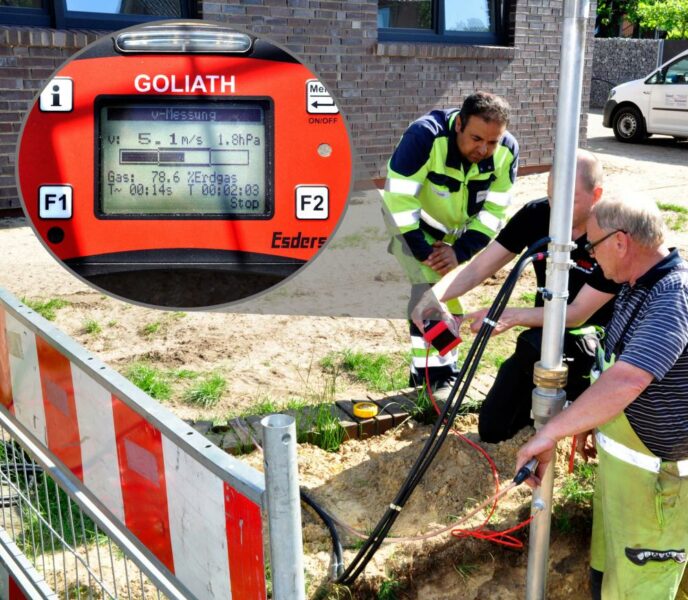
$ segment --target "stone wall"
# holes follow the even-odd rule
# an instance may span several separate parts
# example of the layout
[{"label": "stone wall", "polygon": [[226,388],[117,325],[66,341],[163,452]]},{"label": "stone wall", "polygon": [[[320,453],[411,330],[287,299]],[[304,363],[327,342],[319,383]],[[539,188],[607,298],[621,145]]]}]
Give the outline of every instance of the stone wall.
[{"label": "stone wall", "polygon": [[657,67],[658,53],[660,49],[660,41],[652,39],[612,38],[595,38],[594,47],[590,107],[600,108],[604,106],[611,88],[622,83],[641,78],[647,75]]},{"label": "stone wall", "polygon": [[[514,109],[510,128],[521,144],[521,168],[544,166],[552,163],[558,83],[563,0],[513,0],[509,41],[504,47],[383,42],[377,40],[377,0],[209,0],[200,2],[203,18],[243,27],[270,38],[303,57],[335,95],[349,123],[356,150],[364,167],[358,176],[382,177],[390,154],[407,124],[431,108],[459,106],[464,96],[476,89],[484,89],[505,96]],[[0,35],[0,207],[19,206],[14,181],[15,147],[24,111],[49,75],[62,61],[95,38],[95,33],[1,26]],[[584,144],[592,55],[592,30],[595,12],[594,1],[588,31],[581,139]]]}]

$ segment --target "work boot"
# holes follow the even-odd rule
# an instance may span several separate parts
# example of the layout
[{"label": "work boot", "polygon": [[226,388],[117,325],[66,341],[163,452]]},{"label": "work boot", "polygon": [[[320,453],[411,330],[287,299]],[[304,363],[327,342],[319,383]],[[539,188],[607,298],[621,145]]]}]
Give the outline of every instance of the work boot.
[{"label": "work boot", "polygon": [[432,388],[433,396],[440,410],[442,410],[448,399],[452,389],[456,381],[456,377],[450,377],[449,379],[435,383]]}]

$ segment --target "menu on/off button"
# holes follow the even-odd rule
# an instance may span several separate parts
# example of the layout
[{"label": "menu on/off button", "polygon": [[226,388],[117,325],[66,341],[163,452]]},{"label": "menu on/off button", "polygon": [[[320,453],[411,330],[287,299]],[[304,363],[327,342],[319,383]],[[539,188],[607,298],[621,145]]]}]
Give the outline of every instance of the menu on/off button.
[{"label": "menu on/off button", "polygon": [[306,82],[307,110],[308,114],[338,114],[339,110],[334,101],[334,100],[325,87],[318,79],[311,79]]}]

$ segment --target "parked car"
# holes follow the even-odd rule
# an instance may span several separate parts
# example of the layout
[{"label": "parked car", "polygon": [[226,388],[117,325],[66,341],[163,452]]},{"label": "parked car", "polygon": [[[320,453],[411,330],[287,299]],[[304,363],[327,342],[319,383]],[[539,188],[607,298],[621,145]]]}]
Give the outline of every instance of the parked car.
[{"label": "parked car", "polygon": [[688,138],[688,51],[684,51],[661,66],[647,77],[622,84],[612,89],[604,109],[603,126],[613,128],[616,139],[622,142],[638,142],[653,134],[666,134],[682,140]]}]

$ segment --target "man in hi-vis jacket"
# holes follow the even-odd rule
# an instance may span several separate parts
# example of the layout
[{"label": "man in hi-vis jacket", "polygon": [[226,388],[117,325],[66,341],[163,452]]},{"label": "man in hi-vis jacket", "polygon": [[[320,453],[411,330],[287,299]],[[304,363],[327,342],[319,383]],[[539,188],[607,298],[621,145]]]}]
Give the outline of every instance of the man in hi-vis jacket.
[{"label": "man in hi-vis jacket", "polygon": [[[428,283],[434,283],[455,267],[467,261],[488,244],[501,229],[510,200],[510,190],[515,180],[518,162],[518,143],[506,129],[509,117],[509,106],[502,98],[485,92],[477,92],[467,97],[460,109],[438,110],[432,111],[411,124],[402,137],[389,162],[383,201],[407,249],[418,263],[418,279],[413,281],[410,308],[414,307]],[[450,390],[457,372],[457,351],[440,357],[433,349],[428,360],[431,383],[438,399],[443,399]],[[422,385],[425,380],[426,348],[420,331],[411,321],[410,326],[412,345],[411,385]],[[456,301],[449,306],[455,316],[462,315],[461,305]]]}]

